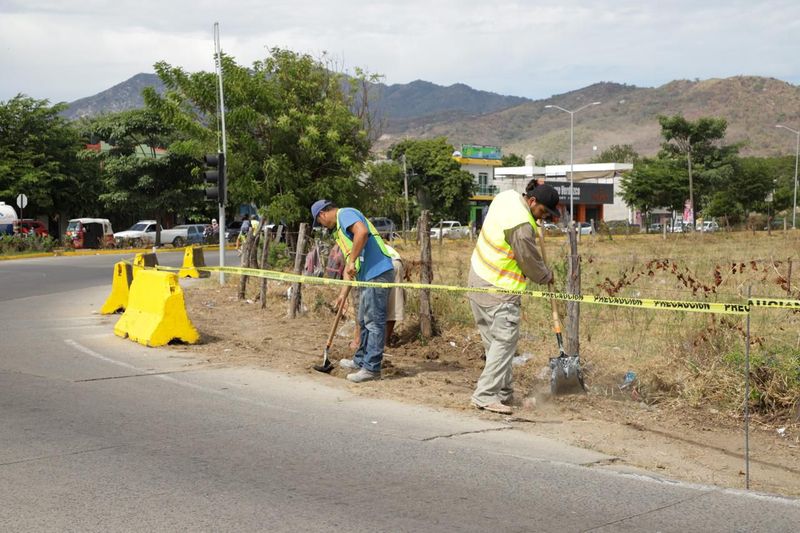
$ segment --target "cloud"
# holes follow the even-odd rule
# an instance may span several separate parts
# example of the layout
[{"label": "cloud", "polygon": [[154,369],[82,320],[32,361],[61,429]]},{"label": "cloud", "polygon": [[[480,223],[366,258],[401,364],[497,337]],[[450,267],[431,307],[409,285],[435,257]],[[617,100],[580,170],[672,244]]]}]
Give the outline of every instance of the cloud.
[{"label": "cloud", "polygon": [[627,0],[500,1],[492,3],[476,0],[419,1],[345,0],[338,2],[228,0],[222,10],[218,1],[74,1],[8,0],[0,4],[0,53],[3,57],[4,75],[0,79],[0,101],[21,92],[55,101],[89,96],[140,72],[151,72],[153,63],[160,60],[192,70],[213,70],[212,26],[216,16],[220,22],[223,49],[245,65],[264,57],[269,47],[278,46],[318,55],[327,50],[344,67],[362,66],[385,75],[388,84],[423,79],[446,85],[461,81],[479,89],[538,98],[583,87],[600,80],[653,86],[678,78],[704,78],[746,74],[767,75],[798,83],[800,74],[797,64],[800,3],[793,1],[676,1],[656,3]]}]

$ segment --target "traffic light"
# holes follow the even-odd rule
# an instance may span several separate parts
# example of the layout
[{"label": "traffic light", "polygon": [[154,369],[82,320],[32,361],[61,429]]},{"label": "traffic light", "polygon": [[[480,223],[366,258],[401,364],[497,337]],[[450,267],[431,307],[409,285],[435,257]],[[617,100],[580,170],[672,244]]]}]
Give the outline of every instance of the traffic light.
[{"label": "traffic light", "polygon": [[217,154],[207,154],[204,156],[205,168],[204,175],[206,200],[214,201],[223,206],[225,202],[225,187],[226,177],[225,154],[221,152]]}]

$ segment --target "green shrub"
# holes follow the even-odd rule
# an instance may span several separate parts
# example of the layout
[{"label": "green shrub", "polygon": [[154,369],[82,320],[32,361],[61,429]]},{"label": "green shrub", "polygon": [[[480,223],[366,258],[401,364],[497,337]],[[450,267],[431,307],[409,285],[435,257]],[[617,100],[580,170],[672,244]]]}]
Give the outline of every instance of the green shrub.
[{"label": "green shrub", "polygon": [[43,237],[33,236],[5,235],[0,238],[0,255],[10,255],[27,253],[50,252],[55,248],[56,240],[48,236]]},{"label": "green shrub", "polygon": [[270,268],[280,270],[291,264],[291,258],[288,249],[287,244],[282,242],[278,243],[271,243],[268,255],[268,261]]}]

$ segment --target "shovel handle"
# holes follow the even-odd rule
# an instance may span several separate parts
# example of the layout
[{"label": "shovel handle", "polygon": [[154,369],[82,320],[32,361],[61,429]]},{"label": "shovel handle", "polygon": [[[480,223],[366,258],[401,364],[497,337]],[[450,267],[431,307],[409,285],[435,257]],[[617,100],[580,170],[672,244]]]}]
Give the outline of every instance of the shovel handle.
[{"label": "shovel handle", "polygon": [[[558,311],[556,302],[554,298],[550,298],[552,312],[554,324],[554,331],[560,339],[562,331],[562,327]],[[540,241],[541,254],[543,262],[547,265],[547,261],[545,249],[545,245],[543,229],[541,223],[538,226],[538,233]],[[550,292],[555,292],[552,280],[548,285]]]},{"label": "shovel handle", "polygon": [[346,286],[344,296],[337,310],[336,316],[329,333],[326,344],[325,348],[326,352],[331,346],[340,320],[349,294],[352,287],[348,285]]}]

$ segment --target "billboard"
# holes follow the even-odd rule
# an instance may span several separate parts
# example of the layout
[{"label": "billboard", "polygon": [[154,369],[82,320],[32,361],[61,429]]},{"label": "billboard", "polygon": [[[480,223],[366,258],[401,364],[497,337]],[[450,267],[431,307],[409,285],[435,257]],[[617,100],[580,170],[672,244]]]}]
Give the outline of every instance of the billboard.
[{"label": "billboard", "polygon": [[461,144],[461,156],[465,158],[479,159],[502,160],[502,155],[501,148],[496,146]]},{"label": "billboard", "polygon": [[547,181],[547,183],[555,188],[559,195],[559,205],[568,205],[571,197],[574,204],[585,204],[589,205],[602,204],[614,204],[614,199],[613,184],[601,184],[595,183],[575,182],[571,191],[569,182],[553,181]]}]

